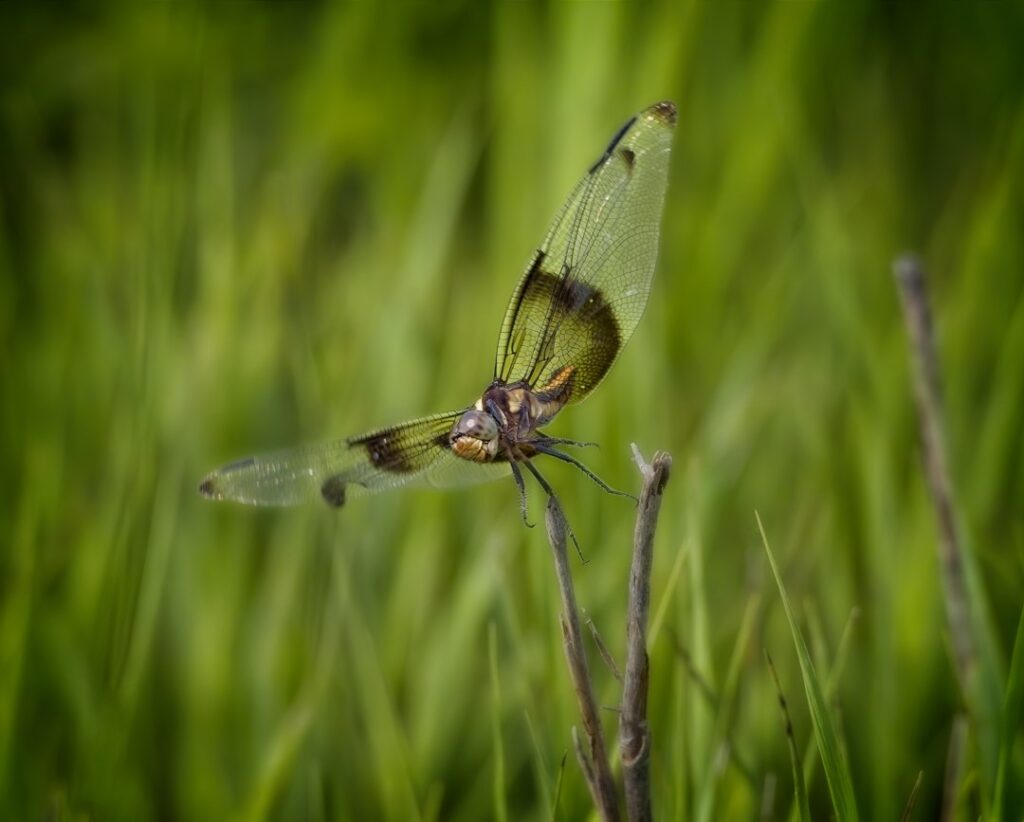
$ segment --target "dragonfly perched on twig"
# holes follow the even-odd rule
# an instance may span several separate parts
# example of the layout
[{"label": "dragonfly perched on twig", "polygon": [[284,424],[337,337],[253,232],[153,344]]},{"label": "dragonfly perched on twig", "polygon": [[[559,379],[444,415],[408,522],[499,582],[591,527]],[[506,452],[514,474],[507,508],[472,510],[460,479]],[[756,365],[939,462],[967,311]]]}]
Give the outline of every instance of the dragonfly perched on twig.
[{"label": "dragonfly perched on twig", "polygon": [[656,263],[676,109],[672,102],[660,102],[631,117],[617,132],[568,197],[514,291],[500,331],[492,382],[472,407],[412,420],[332,443],[293,449],[239,460],[207,474],[198,488],[204,497],[256,505],[291,505],[318,498],[337,508],[355,496],[408,486],[457,487],[512,474],[519,490],[522,514],[526,520],[525,468],[551,497],[554,491],[533,463],[540,454],[575,465],[607,491],[618,494],[563,448],[586,444],[547,436],[541,432],[565,406],[583,401],[601,382],[631,336],[645,308]]}]

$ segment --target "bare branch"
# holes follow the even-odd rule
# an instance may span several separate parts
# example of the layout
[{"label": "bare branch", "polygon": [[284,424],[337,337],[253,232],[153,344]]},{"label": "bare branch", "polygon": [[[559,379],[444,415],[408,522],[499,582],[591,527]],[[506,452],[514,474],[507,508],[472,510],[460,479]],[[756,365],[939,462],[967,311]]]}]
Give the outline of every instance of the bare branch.
[{"label": "bare branch", "polygon": [[649,672],[649,663],[646,645],[646,633],[650,602],[650,577],[653,560],[653,541],[664,488],[668,480],[672,461],[668,453],[656,452],[651,464],[647,464],[634,444],[634,459],[643,479],[643,486],[638,506],[630,580],[627,622],[627,648],[620,722],[620,752],[623,768],[627,817],[634,822],[645,822],[652,818],[649,769],[650,751],[650,734],[646,718]]},{"label": "bare branch", "polygon": [[585,749],[579,735],[573,729],[574,747],[594,803],[602,818],[607,821],[619,819],[619,811],[596,701],[590,679],[566,548],[567,525],[560,506],[554,495],[549,495],[546,516],[546,527],[553,554],[556,575],[562,602],[561,624],[565,654],[580,710],[583,726],[589,745],[589,751]]}]

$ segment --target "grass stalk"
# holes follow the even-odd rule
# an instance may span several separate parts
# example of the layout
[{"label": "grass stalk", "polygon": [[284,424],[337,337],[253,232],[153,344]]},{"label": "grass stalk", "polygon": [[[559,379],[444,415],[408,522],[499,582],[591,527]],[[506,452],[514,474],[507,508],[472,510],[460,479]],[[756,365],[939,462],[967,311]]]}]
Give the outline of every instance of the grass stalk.
[{"label": "grass stalk", "polygon": [[800,757],[786,700],[779,678],[770,654],[765,650],[765,658],[777,693],[779,705],[783,716],[786,739],[790,757],[794,786],[794,802],[798,812],[800,822],[810,822],[809,800]]},{"label": "grass stalk", "polygon": [[497,647],[496,626],[492,621],[488,627],[488,655],[492,694],[491,712],[494,764],[493,795],[495,819],[504,822],[509,818],[506,803],[504,747],[501,716],[502,712],[502,701],[497,658]]},{"label": "grass stalk", "polygon": [[1001,678],[988,623],[986,595],[962,535],[960,515],[949,468],[943,422],[940,369],[928,296],[926,271],[918,257],[907,254],[894,261],[893,271],[900,293],[913,364],[913,380],[925,477],[935,511],[938,533],[937,549],[948,625],[952,646],[955,670],[977,732],[983,802],[987,801],[996,778],[998,754]]},{"label": "grass stalk", "polygon": [[839,822],[858,819],[854,790],[848,767],[841,746],[835,718],[829,706],[805,641],[799,629],[774,556],[771,550],[759,514],[756,517],[762,540],[780,595],[795,646],[816,739],[827,781],[834,811]]},{"label": "grass stalk", "polygon": [[923,780],[923,771],[919,771],[912,789],[900,818],[900,822],[910,822],[916,805],[917,799]]},{"label": "grass stalk", "polygon": [[579,617],[566,547],[567,541],[567,525],[560,505],[554,496],[549,496],[546,514],[546,528],[552,551],[562,605],[560,618],[563,647],[588,743],[586,749],[575,728],[573,732],[574,747],[595,807],[604,821],[620,819],[613,778],[609,766],[605,742],[582,639]]},{"label": "grass stalk", "polygon": [[1012,755],[1016,741],[1021,732],[1021,719],[1024,712],[1024,609],[1022,609],[1015,640],[1004,698],[999,756],[993,801],[992,816],[996,820],[1004,818],[1004,809],[1006,800],[1007,784],[1016,782],[1010,772],[1012,768]]}]

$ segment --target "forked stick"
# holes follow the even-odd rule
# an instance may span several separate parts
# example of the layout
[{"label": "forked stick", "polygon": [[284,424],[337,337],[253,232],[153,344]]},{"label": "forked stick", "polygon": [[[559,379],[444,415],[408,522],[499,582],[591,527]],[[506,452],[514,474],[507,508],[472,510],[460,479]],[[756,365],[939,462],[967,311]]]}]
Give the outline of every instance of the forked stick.
[{"label": "forked stick", "polygon": [[[635,528],[627,623],[627,653],[620,725],[620,750],[623,766],[627,815],[630,820],[650,820],[651,816],[649,773],[650,735],[646,719],[648,680],[648,662],[646,650],[646,629],[649,609],[653,540],[663,491],[669,475],[671,456],[658,452],[648,466],[634,444],[633,453],[643,481]],[[549,494],[546,522],[562,604],[560,619],[565,654],[580,710],[586,745],[573,728],[574,748],[596,809],[603,820],[619,820],[619,808],[597,705],[590,678],[566,548],[567,523],[556,497]]]}]

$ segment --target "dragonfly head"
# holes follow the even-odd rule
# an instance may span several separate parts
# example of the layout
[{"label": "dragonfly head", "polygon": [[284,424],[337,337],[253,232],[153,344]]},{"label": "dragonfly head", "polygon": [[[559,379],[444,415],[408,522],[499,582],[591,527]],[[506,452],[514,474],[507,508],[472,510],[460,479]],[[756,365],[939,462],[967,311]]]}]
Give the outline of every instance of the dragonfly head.
[{"label": "dragonfly head", "polygon": [[452,449],[459,457],[478,462],[489,462],[497,453],[499,443],[497,422],[491,414],[477,409],[470,409],[463,414],[452,429],[449,438]]}]

